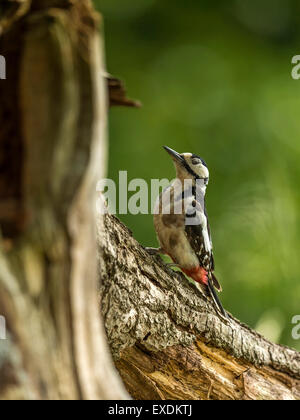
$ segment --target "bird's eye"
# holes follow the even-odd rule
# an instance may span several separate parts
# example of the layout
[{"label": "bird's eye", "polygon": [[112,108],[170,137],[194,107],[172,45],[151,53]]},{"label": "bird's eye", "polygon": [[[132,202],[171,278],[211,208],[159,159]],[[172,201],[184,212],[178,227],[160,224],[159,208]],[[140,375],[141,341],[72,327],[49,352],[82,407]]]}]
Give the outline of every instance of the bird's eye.
[{"label": "bird's eye", "polygon": [[192,164],[194,165],[198,165],[202,162],[198,159],[192,159]]}]

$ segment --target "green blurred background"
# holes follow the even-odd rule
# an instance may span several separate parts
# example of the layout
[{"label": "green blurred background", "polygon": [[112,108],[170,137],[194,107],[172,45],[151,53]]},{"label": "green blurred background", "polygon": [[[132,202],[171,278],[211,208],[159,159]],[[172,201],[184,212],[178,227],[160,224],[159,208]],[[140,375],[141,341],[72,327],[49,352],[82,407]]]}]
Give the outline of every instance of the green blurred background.
[{"label": "green blurred background", "polygon": [[[108,72],[125,80],[131,97],[139,99],[144,104],[142,109],[113,108],[110,114],[110,156],[109,177],[118,181],[118,170],[127,170],[129,179],[174,178],[174,170],[171,161],[161,147],[165,144],[181,152],[192,152],[200,155],[207,161],[211,175],[207,198],[207,204],[213,236],[217,274],[223,285],[222,302],[232,314],[257,329],[272,340],[300,349],[300,342],[292,339],[292,317],[300,312],[300,260],[299,256],[300,236],[300,196],[299,191],[300,169],[300,82],[291,78],[291,58],[300,52],[300,1],[278,0],[192,1],[172,0],[94,0],[98,9],[104,15]],[[121,217],[142,244],[148,246],[157,246],[151,215],[128,216]]]}]

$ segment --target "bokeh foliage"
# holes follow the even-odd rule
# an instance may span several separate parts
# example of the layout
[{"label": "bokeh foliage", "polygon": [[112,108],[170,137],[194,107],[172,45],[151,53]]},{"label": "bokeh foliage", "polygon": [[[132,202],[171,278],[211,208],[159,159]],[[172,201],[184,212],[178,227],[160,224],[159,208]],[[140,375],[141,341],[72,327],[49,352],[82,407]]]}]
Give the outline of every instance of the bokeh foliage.
[{"label": "bokeh foliage", "polygon": [[[181,152],[189,151],[201,155],[209,165],[211,176],[207,199],[207,204],[213,236],[217,273],[223,285],[224,291],[221,297],[226,308],[241,320],[257,328],[273,340],[300,349],[300,342],[292,339],[292,317],[300,312],[300,223],[299,219],[300,205],[299,183],[300,179],[300,82],[291,78],[291,58],[300,52],[300,4],[298,0],[226,0],[222,1],[140,0],[95,0],[97,7],[103,14],[105,23],[108,71],[126,81],[130,96],[143,101],[142,110],[115,108],[110,113],[110,157],[109,176],[118,181],[118,170],[127,170],[129,179],[174,178],[174,171],[171,161],[161,146],[165,144]],[[148,246],[157,246],[151,215],[121,216],[141,243]]]}]

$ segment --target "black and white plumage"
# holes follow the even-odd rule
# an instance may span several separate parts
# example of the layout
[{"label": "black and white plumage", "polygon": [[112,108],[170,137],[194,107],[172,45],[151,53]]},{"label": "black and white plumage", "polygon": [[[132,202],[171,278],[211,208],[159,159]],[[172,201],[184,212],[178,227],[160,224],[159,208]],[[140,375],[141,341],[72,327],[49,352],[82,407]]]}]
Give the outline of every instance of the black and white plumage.
[{"label": "black and white plumage", "polygon": [[209,172],[206,163],[199,156],[189,153],[180,154],[165,146],[166,151],[170,154],[174,162],[177,176],[174,181],[160,196],[154,211],[154,224],[161,247],[161,252],[169,255],[177,266],[187,275],[195,280],[213,301],[217,309],[223,316],[227,315],[220,302],[215,289],[221,292],[221,287],[214,274],[214,260],[210,230],[205,204],[205,196],[209,178]]},{"label": "black and white plumage", "polygon": [[[215,267],[212,242],[211,238],[210,227],[206,209],[205,205],[205,201],[204,197],[199,204],[199,197],[196,192],[196,187],[192,193],[193,202],[195,209],[191,216],[186,214],[186,219],[191,217],[195,218],[196,224],[189,225],[188,220],[186,220],[186,224],[185,231],[189,242],[199,261],[200,265],[204,268],[206,272],[211,274],[213,284],[216,289],[221,292],[222,290],[221,286],[216,278],[213,274]],[[205,214],[202,218],[198,216],[203,212]],[[201,202],[202,202],[204,207],[202,210]]]}]

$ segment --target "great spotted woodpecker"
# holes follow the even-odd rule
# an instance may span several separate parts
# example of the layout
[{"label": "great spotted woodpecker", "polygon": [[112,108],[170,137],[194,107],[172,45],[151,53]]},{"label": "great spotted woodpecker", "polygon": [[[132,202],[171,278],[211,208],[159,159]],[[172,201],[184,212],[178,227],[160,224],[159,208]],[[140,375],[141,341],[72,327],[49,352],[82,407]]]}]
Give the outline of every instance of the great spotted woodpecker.
[{"label": "great spotted woodpecker", "polygon": [[166,150],[174,161],[176,172],[176,180],[166,188],[160,196],[154,210],[154,225],[161,248],[157,250],[148,248],[150,252],[157,252],[169,255],[173,261],[186,275],[198,283],[207,296],[211,298],[218,312],[224,317],[229,318],[218,297],[215,289],[221,292],[221,287],[214,274],[214,261],[210,229],[205,204],[205,194],[209,179],[209,171],[203,159],[196,155],[189,153],[180,154],[165,145]]}]

